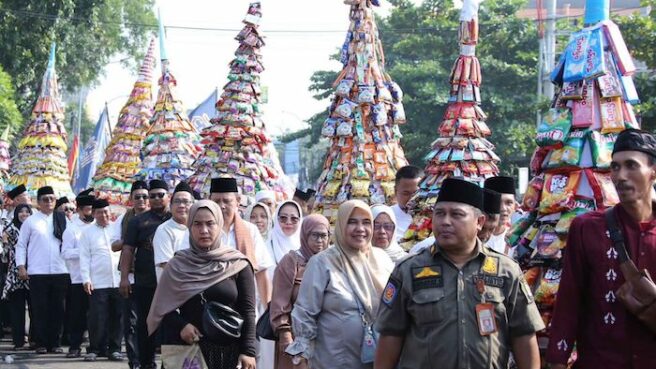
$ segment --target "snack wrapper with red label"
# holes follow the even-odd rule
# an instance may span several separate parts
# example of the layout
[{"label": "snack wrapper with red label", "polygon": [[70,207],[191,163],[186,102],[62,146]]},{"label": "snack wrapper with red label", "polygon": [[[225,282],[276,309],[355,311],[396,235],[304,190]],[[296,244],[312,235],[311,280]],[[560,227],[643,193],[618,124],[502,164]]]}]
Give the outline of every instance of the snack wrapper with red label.
[{"label": "snack wrapper with red label", "polygon": [[568,174],[548,173],[545,176],[545,182],[542,197],[539,208],[540,213],[545,214],[550,214],[569,209],[573,204],[574,197],[581,177],[581,171],[575,171]]},{"label": "snack wrapper with red label", "polygon": [[598,208],[605,208],[613,206],[620,202],[614,185],[612,182],[609,172],[595,172],[591,170],[586,170],[586,175],[588,178],[593,191]]},{"label": "snack wrapper with red label", "polygon": [[536,175],[542,172],[542,168],[545,160],[550,152],[550,147],[537,147],[532,156],[530,163],[530,168],[532,175]]},{"label": "snack wrapper with red label", "polygon": [[548,163],[547,168],[575,167],[580,164],[581,157],[585,143],[586,131],[572,131],[569,137],[562,148],[554,150],[551,155]]},{"label": "snack wrapper with red label", "polygon": [[528,185],[522,201],[522,209],[526,211],[533,211],[537,207],[540,202],[540,199],[544,184],[544,175],[542,174],[537,176],[536,176],[530,181]]},{"label": "snack wrapper with red label", "polygon": [[538,128],[538,132],[536,137],[536,141],[539,146],[549,146],[562,145],[569,133],[571,128],[572,116],[570,109],[552,108],[545,115]]},{"label": "snack wrapper with red label", "polygon": [[549,268],[546,271],[536,290],[534,295],[536,304],[538,304],[538,307],[544,307],[546,306],[551,307],[555,302],[557,292],[561,277],[561,271],[556,269]]}]

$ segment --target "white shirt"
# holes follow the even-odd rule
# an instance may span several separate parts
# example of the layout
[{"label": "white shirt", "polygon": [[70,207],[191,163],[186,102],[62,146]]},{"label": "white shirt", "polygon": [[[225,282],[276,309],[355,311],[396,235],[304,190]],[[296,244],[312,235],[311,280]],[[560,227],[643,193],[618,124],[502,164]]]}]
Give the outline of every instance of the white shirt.
[{"label": "white shirt", "polygon": [[396,219],[396,223],[395,236],[398,243],[402,240],[405,233],[412,222],[412,216],[403,211],[398,204],[391,206],[394,213]]},{"label": "white shirt", "polygon": [[486,245],[489,248],[503,254],[506,254],[506,238],[507,228],[505,231],[498,235],[492,235],[487,242]]},{"label": "white shirt", "polygon": [[[122,222],[126,213],[123,213],[112,223],[109,225],[110,229],[110,244],[122,239],[121,235],[122,233]],[[130,284],[134,284],[134,273],[128,273],[128,279]]]},{"label": "white shirt", "polygon": [[80,262],[79,260],[80,256],[79,241],[82,231],[95,223],[95,221],[88,223],[83,222],[78,216],[75,216],[73,220],[69,222],[66,229],[63,234],[63,237],[61,254],[64,259],[69,272],[72,284],[79,284],[83,283],[82,277],[80,271]]},{"label": "white shirt", "polygon": [[189,248],[189,233],[188,228],[184,225],[178,223],[172,218],[163,223],[157,228],[153,238],[154,262],[158,282],[164,269],[159,264],[168,262],[174,256],[175,252],[181,250]]},{"label": "white shirt", "polygon": [[18,240],[16,247],[16,266],[27,266],[27,274],[34,275],[68,274],[68,270],[60,253],[61,241],[54,236],[53,214],[47,215],[37,210],[33,215],[29,216],[24,222],[21,227]]},{"label": "white shirt", "polygon": [[[262,271],[275,266],[275,265],[262,237],[258,229],[254,224],[244,221],[249,229],[250,234],[254,244],[255,257],[258,268],[258,273]],[[222,245],[227,245],[235,249],[236,249],[236,242],[234,230],[234,223],[230,228],[228,234],[222,233],[221,240]]]},{"label": "white shirt", "polygon": [[421,241],[417,243],[411,248],[409,253],[412,254],[418,254],[423,250],[430,247],[431,246],[435,243],[435,237],[431,235],[431,236],[422,241]]},{"label": "white shirt", "polygon": [[85,229],[81,234],[79,242],[80,246],[80,267],[83,283],[91,282],[94,289],[114,288],[118,288],[120,283],[120,274],[118,267],[121,252],[113,252],[111,249],[111,236],[112,232],[111,225],[102,228],[95,223],[94,225]]}]

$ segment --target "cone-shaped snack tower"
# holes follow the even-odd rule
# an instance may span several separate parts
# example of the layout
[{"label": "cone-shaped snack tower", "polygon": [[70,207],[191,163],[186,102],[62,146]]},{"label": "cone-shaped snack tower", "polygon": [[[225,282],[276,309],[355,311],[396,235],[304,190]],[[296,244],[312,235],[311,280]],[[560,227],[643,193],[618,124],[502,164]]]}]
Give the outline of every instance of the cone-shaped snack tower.
[{"label": "cone-shaped snack tower", "polygon": [[0,137],[0,187],[4,188],[9,178],[9,169],[11,165],[11,160],[9,150],[10,145],[9,140],[9,136],[10,128],[7,126]]},{"label": "cone-shaped snack tower", "polygon": [[480,64],[475,54],[475,49],[478,42],[478,0],[465,0],[460,15],[459,42],[459,55],[452,68],[450,79],[450,93],[447,107],[438,129],[439,136],[432,144],[431,150],[426,157],[425,177],[421,181],[419,190],[408,203],[408,210],[413,216],[413,221],[405,235],[402,245],[407,248],[431,235],[432,220],[432,209],[443,180],[454,175],[476,183],[482,186],[485,179],[498,174],[497,163],[500,159],[494,152],[494,146],[485,138],[492,134],[486,122],[487,117],[480,105],[481,101],[480,90],[482,79]]},{"label": "cone-shaped snack tower", "polygon": [[289,190],[284,184],[285,177],[278,161],[273,146],[265,131],[265,126],[261,118],[261,97],[260,75],[264,69],[260,49],[265,44],[258,30],[262,14],[260,2],[254,2],[249,5],[247,14],[243,21],[244,27],[235,38],[240,44],[235,53],[235,58],[231,61],[227,84],[223,87],[223,91],[216,105],[218,112],[216,117],[211,120],[212,125],[201,132],[204,151],[194,165],[196,172],[190,181],[194,189],[203,194],[208,194],[212,177],[234,177],[245,196],[254,196],[257,191],[271,189],[276,191],[280,199],[288,197]]},{"label": "cone-shaped snack tower", "polygon": [[159,89],[153,115],[150,120],[150,124],[144,140],[141,152],[142,159],[141,168],[135,178],[142,180],[161,179],[167,182],[170,188],[174,188],[179,182],[187,179],[193,172],[191,167],[200,152],[199,137],[193,125],[189,120],[181,101],[176,98],[175,88],[178,83],[169,68],[169,63],[165,47],[165,37],[160,17],[160,55],[162,66],[162,75],[159,80]]},{"label": "cone-shaped snack tower", "polygon": [[398,85],[385,73],[383,48],[380,41],[372,7],[378,3],[371,0],[351,0],[350,25],[341,53],[342,70],[334,84],[335,92],[329,111],[329,117],[323,124],[322,135],[331,141],[317,186],[318,190],[314,211],[323,214],[334,223],[338,206],[347,199],[360,199],[370,204],[394,202],[394,179],[397,170],[408,164],[400,143],[401,134],[398,125],[405,123],[405,114],[402,103],[402,92]]},{"label": "cone-shaped snack tower", "polygon": [[112,139],[106,150],[104,161],[98,169],[94,178],[93,186],[100,197],[106,198],[114,205],[123,205],[127,204],[133,178],[138,171],[141,161],[140,154],[145,134],[150,126],[150,120],[153,115],[152,84],[152,78],[155,61],[154,54],[155,40],[151,39],[149,47],[141,66],[137,80],[126,103],[120,111],[117,123],[112,134]]},{"label": "cone-shaped snack tower", "polygon": [[524,196],[522,207],[527,213],[509,232],[509,243],[516,247],[516,256],[534,293],[536,302],[548,327],[560,280],[562,251],[565,247],[570,224],[575,216],[593,210],[606,208],[617,203],[618,198],[610,177],[611,154],[618,133],[625,129],[638,127],[632,105],[639,102],[631,77],[636,69],[618,28],[609,18],[608,5],[588,0],[586,4],[585,28],[572,34],[568,44],[551,76],[558,90],[549,110],[545,112],[536,137],[537,147],[531,162],[532,179]]},{"label": "cone-shaped snack tower", "polygon": [[59,89],[55,67],[55,53],[56,47],[53,42],[47,68],[43,78],[40,94],[32,111],[30,121],[23,132],[23,136],[18,144],[18,152],[12,160],[13,164],[10,170],[10,177],[6,190],[21,184],[25,185],[31,195],[35,196],[39,187],[52,186],[57,196],[73,196],[72,192],[66,154],[67,148],[66,140],[67,134],[64,125],[64,112],[59,93]]}]

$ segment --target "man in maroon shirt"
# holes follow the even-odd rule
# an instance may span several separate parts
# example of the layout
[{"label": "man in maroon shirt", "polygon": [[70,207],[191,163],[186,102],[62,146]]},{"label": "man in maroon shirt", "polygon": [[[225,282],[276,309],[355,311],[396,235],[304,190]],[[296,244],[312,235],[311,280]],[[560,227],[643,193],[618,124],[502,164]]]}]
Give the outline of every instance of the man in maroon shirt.
[{"label": "man in maroon shirt", "polygon": [[[551,327],[551,335],[546,360],[553,364],[553,369],[564,369],[572,350],[576,344],[578,359],[573,368],[580,369],[602,368],[609,369],[656,369],[656,335],[627,310],[614,294],[625,281],[619,266],[618,254],[612,246],[604,216],[604,211],[596,211],[578,217],[572,222],[563,259],[563,270]],[[615,211],[619,226],[623,233],[628,253],[638,269],[647,269],[652,276],[656,276],[656,203],[652,202],[651,190],[656,178],[656,138],[650,134],[640,130],[631,129],[623,131],[618,137],[612,154],[611,177],[620,199]]]}]

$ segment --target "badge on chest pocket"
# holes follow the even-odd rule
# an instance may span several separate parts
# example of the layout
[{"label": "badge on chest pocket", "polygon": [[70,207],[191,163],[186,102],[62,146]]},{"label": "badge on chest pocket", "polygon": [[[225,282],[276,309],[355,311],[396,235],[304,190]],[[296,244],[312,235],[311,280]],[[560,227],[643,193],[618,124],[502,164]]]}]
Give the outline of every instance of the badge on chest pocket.
[{"label": "badge on chest pocket", "polygon": [[439,264],[430,266],[416,267],[412,268],[412,287],[414,292],[426,289],[442,288],[444,284],[442,272],[442,268]]}]

